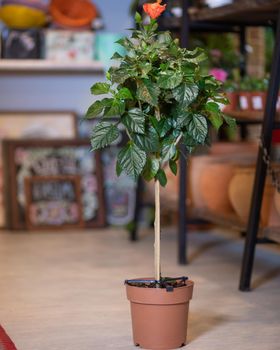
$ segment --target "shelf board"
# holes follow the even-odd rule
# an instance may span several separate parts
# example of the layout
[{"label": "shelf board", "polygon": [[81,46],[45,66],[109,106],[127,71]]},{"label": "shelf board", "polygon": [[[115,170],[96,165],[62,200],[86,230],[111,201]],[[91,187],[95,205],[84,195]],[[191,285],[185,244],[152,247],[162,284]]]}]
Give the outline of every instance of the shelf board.
[{"label": "shelf board", "polygon": [[[247,111],[235,110],[233,111],[229,111],[225,112],[225,114],[234,118],[238,121],[240,122],[256,124],[257,123],[262,123],[264,118],[264,111]],[[276,122],[280,120],[280,112],[277,112],[275,118]]]},{"label": "shelf board", "polygon": [[231,212],[222,215],[204,208],[196,208],[192,209],[192,215],[200,219],[202,219],[213,223],[218,225],[227,227],[238,231],[245,232],[246,230],[246,225],[240,221],[240,220],[235,213]]},{"label": "shelf board", "polygon": [[49,60],[41,59],[35,59],[31,60],[27,59],[0,59],[0,73],[42,73],[46,72],[59,73],[100,73],[104,72],[104,66],[101,62],[97,61],[81,62],[61,62]]},{"label": "shelf board", "polygon": [[231,24],[258,25],[262,23],[267,24],[272,21],[276,22],[280,5],[280,0],[245,0],[241,1],[237,1],[231,4],[218,7],[214,8],[206,8],[199,11],[191,16],[191,20],[196,21],[208,21],[226,23]]},{"label": "shelf board", "polygon": [[275,242],[280,243],[280,227],[268,227],[264,229],[264,236]]}]

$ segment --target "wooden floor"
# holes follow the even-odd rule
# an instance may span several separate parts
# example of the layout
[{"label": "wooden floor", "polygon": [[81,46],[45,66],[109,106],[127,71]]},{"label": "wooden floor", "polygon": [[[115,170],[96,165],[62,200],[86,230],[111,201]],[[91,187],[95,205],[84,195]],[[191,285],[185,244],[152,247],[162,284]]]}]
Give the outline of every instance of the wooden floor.
[{"label": "wooden floor", "polygon": [[[125,297],[123,279],[152,275],[153,263],[152,257],[153,243],[152,232],[145,233],[138,243],[129,243],[126,232],[119,230],[102,230],[84,233],[38,233],[26,234],[0,233],[0,323],[15,342],[19,350],[93,350],[114,349],[129,350],[134,349],[131,338],[129,305]],[[279,350],[280,338],[280,261],[279,248],[259,247],[257,252],[254,279],[255,290],[250,293],[242,293],[237,290],[243,244],[238,238],[220,232],[204,233],[194,233],[190,235],[190,252],[191,264],[187,266],[176,266],[176,234],[170,230],[163,230],[163,238],[162,251],[164,263],[162,268],[165,275],[189,275],[195,282],[194,298],[191,304],[189,325],[188,350]]]}]

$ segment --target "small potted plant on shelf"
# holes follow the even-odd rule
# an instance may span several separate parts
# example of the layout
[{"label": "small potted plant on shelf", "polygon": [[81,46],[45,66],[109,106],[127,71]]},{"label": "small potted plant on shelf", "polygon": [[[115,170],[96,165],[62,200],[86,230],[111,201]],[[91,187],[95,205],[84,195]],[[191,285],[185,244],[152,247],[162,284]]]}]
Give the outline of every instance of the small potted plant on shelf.
[{"label": "small potted plant on shelf", "polygon": [[228,104],[223,107],[223,112],[225,113],[230,111],[234,111],[238,109],[238,94],[237,89],[238,91],[238,84],[233,80],[229,79],[224,82],[223,89],[229,102]]},{"label": "small potted plant on shelf", "polygon": [[268,78],[256,78],[247,76],[241,80],[239,86],[239,105],[241,110],[245,111],[249,111],[264,110],[266,101],[267,90],[268,86]]},{"label": "small potted plant on shelf", "polygon": [[[119,39],[118,43],[126,49],[126,55],[114,54],[113,59],[119,61],[119,65],[111,67],[107,73],[107,81],[94,84],[91,89],[92,95],[107,95],[91,104],[85,117],[90,118],[101,117],[100,121],[92,130],[91,142],[92,150],[97,150],[110,145],[119,137],[119,126],[124,126],[129,140],[117,155],[116,170],[118,175],[124,172],[136,179],[141,175],[148,181],[153,181],[155,190],[155,252],[154,277],[126,280],[127,296],[131,303],[131,308],[134,343],[148,349],[172,349],[185,345],[188,308],[193,290],[193,282],[186,277],[163,277],[161,271],[160,242],[160,186],[165,186],[167,182],[165,169],[168,165],[173,173],[177,175],[177,162],[180,152],[180,145],[184,144],[190,153],[195,147],[209,142],[209,131],[212,124],[217,130],[224,122],[231,124],[235,121],[221,114],[219,103],[227,103],[221,92],[221,83],[212,76],[204,76],[201,72],[200,62],[206,59],[204,52],[198,48],[192,51],[180,48],[178,40],[172,38],[169,32],[158,32],[156,19],[166,9],[159,0],[155,3],[143,4],[144,11],[150,16],[150,22],[144,26],[140,14],[136,13],[135,19],[137,26],[130,38]],[[108,117],[119,115],[118,120],[112,121]]]},{"label": "small potted plant on shelf", "polygon": [[251,89],[252,109],[255,110],[264,110],[266,102],[267,93],[268,85],[268,79],[266,78],[251,78]]}]

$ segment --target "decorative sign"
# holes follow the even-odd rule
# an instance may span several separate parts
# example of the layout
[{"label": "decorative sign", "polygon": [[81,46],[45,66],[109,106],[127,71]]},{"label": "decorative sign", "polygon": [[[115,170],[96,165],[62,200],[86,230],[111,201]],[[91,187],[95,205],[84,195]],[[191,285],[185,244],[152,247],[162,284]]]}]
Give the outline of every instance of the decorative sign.
[{"label": "decorative sign", "polygon": [[23,140],[19,141],[11,140],[7,140],[3,142],[5,168],[5,196],[8,213],[7,221],[10,228],[17,229],[22,229],[26,227],[25,213],[26,211],[26,200],[24,184],[26,178],[34,176],[52,176],[79,175],[81,178],[81,189],[82,217],[85,227],[100,227],[105,225],[105,214],[103,192],[102,167],[99,152],[90,152],[90,149],[88,140]]},{"label": "decorative sign", "polygon": [[[41,138],[46,139],[63,138],[72,139],[77,136],[76,115],[72,112],[44,112],[40,111],[24,112],[10,112],[0,112],[0,152],[2,155],[2,140],[6,138],[13,139],[20,139]],[[0,157],[0,227],[5,227],[5,207],[3,201],[3,176],[2,157]]]},{"label": "decorative sign", "polygon": [[80,176],[34,176],[25,179],[26,212],[25,210],[27,226],[28,229],[33,229],[44,228],[42,229],[73,228],[82,227],[83,223],[82,214]]}]

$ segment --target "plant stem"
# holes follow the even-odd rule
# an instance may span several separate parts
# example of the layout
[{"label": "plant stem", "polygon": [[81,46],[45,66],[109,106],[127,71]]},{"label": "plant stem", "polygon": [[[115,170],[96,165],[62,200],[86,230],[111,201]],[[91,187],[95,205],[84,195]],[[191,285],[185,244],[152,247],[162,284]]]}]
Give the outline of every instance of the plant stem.
[{"label": "plant stem", "polygon": [[156,180],[155,183],[155,220],[154,224],[155,236],[154,250],[155,268],[155,278],[158,282],[159,281],[161,276],[161,269],[160,248],[160,185],[159,180]]}]

